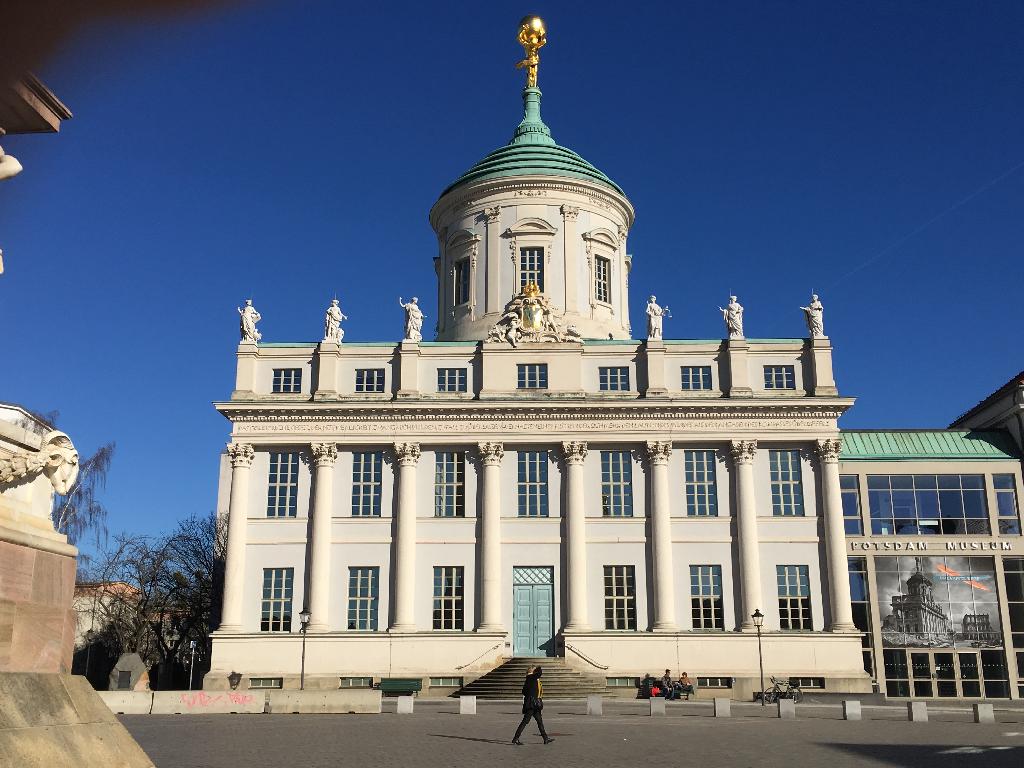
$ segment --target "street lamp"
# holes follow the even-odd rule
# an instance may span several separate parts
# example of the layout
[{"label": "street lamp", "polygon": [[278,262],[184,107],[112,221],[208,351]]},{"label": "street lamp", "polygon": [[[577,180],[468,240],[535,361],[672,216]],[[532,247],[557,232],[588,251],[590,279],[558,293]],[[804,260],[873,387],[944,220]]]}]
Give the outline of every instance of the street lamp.
[{"label": "street lamp", "polygon": [[196,645],[197,644],[195,640],[190,640],[190,663],[189,686],[189,690],[193,690],[193,681],[194,661]]},{"label": "street lamp", "polygon": [[307,628],[311,618],[311,614],[308,610],[304,610],[299,614],[300,624],[300,631],[302,635],[302,648],[300,674],[300,690],[304,690],[304,672],[305,660],[306,638]]},{"label": "street lamp", "polygon": [[760,678],[760,691],[761,707],[765,706],[764,693],[765,688],[761,631],[764,619],[764,616],[759,609],[755,609],[751,617],[757,632]]}]

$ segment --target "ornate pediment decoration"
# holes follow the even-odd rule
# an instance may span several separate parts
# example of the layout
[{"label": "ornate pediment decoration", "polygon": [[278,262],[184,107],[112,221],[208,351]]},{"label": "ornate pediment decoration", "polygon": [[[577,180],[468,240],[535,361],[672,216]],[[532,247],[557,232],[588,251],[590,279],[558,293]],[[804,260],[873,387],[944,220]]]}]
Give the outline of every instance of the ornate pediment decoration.
[{"label": "ornate pediment decoration", "polygon": [[485,341],[494,342],[506,342],[516,348],[521,341],[536,342],[571,342],[582,343],[582,336],[572,324],[563,328],[559,318],[555,316],[550,300],[542,293],[537,285],[531,282],[524,286],[522,292],[513,298],[506,306],[501,316],[488,333]]}]

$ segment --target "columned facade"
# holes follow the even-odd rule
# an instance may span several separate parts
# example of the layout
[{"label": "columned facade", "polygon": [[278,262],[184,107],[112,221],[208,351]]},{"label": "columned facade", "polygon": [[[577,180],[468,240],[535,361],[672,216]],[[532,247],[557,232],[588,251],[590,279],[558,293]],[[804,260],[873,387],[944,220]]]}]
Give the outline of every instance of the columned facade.
[{"label": "columned facade", "polygon": [[731,442],[731,452],[734,462],[736,477],[737,520],[736,531],[738,540],[740,588],[742,610],[738,627],[743,631],[754,631],[755,627],[752,618],[754,612],[765,607],[761,584],[760,550],[758,523],[758,510],[756,498],[756,484],[754,476],[754,461],[757,454],[757,440],[741,440]]},{"label": "columned facade", "polygon": [[332,443],[315,443],[310,447],[315,467],[313,515],[310,548],[310,593],[309,608],[311,615],[309,630],[315,632],[323,632],[329,629],[328,617],[330,608],[332,579],[330,565],[332,545],[331,539],[332,533],[333,473],[337,455],[337,446]]},{"label": "columned facade", "polygon": [[395,605],[390,631],[395,632],[410,632],[416,630],[415,611],[416,576],[417,496],[416,486],[417,466],[421,455],[420,446],[415,443],[395,443],[394,456],[399,467],[398,482],[398,504],[393,567],[395,575]]},{"label": "columned facade", "polygon": [[579,632],[589,630],[587,603],[587,554],[586,539],[587,533],[584,488],[583,467],[588,451],[587,442],[566,442],[561,445],[566,474],[566,517],[565,526],[568,591],[568,609],[566,613],[565,632]]},{"label": "columned facade", "polygon": [[832,612],[830,629],[834,632],[848,632],[856,630],[852,615],[850,586],[840,480],[839,461],[842,445],[841,439],[819,439],[816,448],[821,474],[824,508],[824,528],[827,553]]},{"label": "columned facade", "polygon": [[230,443],[227,448],[231,466],[230,501],[228,520],[228,538],[225,565],[224,590],[220,631],[240,631],[242,627],[243,595],[245,575],[247,519],[248,513],[249,475],[255,453],[251,444]]},{"label": "columned facade", "polygon": [[647,442],[646,447],[651,479],[652,502],[651,507],[651,525],[653,545],[655,609],[652,630],[668,632],[679,630],[675,618],[675,575],[673,566],[669,470],[669,461],[673,445],[669,442]]}]

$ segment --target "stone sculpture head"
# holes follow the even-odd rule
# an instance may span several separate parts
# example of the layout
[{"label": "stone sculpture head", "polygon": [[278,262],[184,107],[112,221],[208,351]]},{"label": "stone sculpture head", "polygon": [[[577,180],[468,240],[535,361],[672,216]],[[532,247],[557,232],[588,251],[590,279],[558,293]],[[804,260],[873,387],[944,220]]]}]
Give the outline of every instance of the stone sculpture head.
[{"label": "stone sculpture head", "polygon": [[64,432],[52,431],[46,435],[41,452],[46,458],[46,462],[43,468],[43,473],[50,481],[55,491],[60,494],[66,494],[73,486],[79,471],[79,455],[72,442]]}]

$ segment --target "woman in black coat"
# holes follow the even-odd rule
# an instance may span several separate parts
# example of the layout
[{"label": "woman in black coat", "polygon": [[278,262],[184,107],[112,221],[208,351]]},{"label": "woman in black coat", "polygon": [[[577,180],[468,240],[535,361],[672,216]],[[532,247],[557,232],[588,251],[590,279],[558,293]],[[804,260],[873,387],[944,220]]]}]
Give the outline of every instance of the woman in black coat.
[{"label": "woman in black coat", "polygon": [[527,675],[522,690],[524,700],[522,710],[523,716],[511,744],[519,745],[523,744],[519,739],[524,729],[532,717],[536,721],[544,744],[551,743],[554,739],[547,737],[542,717],[543,701],[542,668],[538,666]]}]

